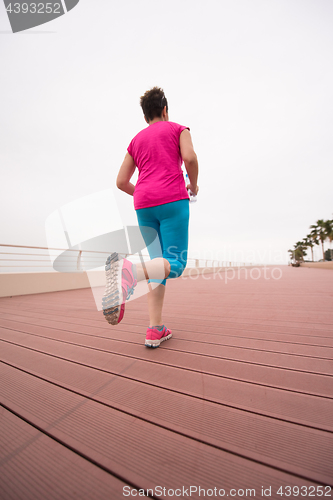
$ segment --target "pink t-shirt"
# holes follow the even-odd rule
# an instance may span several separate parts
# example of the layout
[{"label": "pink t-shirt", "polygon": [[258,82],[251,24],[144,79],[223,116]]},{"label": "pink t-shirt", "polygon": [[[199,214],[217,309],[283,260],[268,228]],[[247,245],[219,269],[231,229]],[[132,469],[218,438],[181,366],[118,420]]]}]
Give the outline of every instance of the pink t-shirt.
[{"label": "pink t-shirt", "polygon": [[183,130],[189,128],[172,122],[166,121],[159,121],[149,126],[137,134],[130,143],[128,148],[128,152],[132,157],[139,171],[138,180],[135,187],[134,198],[134,205],[135,209],[146,208],[189,198],[186,188],[181,166],[183,161],[180,152],[179,141],[180,135]]}]

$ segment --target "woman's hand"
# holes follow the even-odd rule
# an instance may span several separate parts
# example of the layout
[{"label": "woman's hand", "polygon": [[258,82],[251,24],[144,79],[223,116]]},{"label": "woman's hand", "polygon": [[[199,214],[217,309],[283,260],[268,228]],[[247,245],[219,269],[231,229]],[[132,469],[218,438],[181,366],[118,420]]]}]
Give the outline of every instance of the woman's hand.
[{"label": "woman's hand", "polygon": [[191,183],[187,185],[186,188],[189,192],[190,190],[193,195],[197,195],[199,190],[199,186],[197,184],[196,188],[193,187]]}]

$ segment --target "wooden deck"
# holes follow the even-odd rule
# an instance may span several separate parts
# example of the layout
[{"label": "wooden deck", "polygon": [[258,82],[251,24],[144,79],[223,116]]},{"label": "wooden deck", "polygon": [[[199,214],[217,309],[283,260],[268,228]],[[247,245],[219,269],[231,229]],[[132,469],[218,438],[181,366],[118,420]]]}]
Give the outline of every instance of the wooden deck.
[{"label": "wooden deck", "polygon": [[[165,309],[165,323],[173,332],[173,338],[156,349],[148,349],[143,346],[148,319],[145,296],[128,304],[124,321],[112,328],[96,309],[90,289],[60,292],[0,299],[1,369],[1,499],[8,500],[49,500],[53,499],[110,500],[126,497],[130,490],[149,489],[155,498],[171,498],[172,494],[185,498],[222,497],[247,498],[251,496],[266,498],[271,487],[271,499],[287,498],[291,485],[291,497],[320,497],[317,485],[333,485],[333,272],[320,269],[281,267],[282,277],[274,280],[270,272],[263,273],[226,281],[223,274],[201,276],[195,280],[181,279],[168,282]],[[322,496],[333,495],[327,487]]]}]

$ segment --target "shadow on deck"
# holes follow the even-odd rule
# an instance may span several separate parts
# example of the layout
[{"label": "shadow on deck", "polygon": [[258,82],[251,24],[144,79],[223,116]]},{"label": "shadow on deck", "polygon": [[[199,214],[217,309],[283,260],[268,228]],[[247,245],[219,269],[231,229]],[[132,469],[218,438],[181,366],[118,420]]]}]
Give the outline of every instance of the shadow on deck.
[{"label": "shadow on deck", "polygon": [[272,276],[272,269],[252,271],[252,277],[241,274],[226,282],[224,274],[168,281],[164,315],[165,323],[173,332],[173,338],[156,349],[145,349],[144,341],[148,318],[145,296],[127,304],[124,321],[112,328],[96,309],[90,289],[60,292],[0,299],[2,435],[1,439],[2,495],[5,500],[102,499],[132,498],[141,488],[157,498],[184,497],[257,497],[284,498],[290,495],[304,497],[333,495],[327,485],[333,485],[333,273],[319,269],[281,267]]}]

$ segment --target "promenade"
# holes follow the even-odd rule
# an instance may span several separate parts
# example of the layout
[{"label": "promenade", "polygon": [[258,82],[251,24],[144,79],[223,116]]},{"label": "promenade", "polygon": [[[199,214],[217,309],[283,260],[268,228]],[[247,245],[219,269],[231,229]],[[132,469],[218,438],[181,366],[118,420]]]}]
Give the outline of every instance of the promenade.
[{"label": "promenade", "polygon": [[333,495],[327,486],[333,484],[333,270],[282,267],[222,273],[168,281],[164,313],[165,324],[173,331],[173,338],[154,350],[143,346],[148,319],[145,296],[128,303],[124,320],[117,327],[111,327],[97,310],[90,289],[56,292],[0,299],[1,369],[1,500],[111,500],[142,495],[144,490],[155,498],[220,498],[224,495],[235,498],[306,498]]}]

